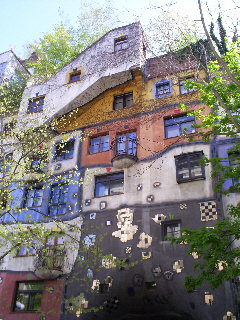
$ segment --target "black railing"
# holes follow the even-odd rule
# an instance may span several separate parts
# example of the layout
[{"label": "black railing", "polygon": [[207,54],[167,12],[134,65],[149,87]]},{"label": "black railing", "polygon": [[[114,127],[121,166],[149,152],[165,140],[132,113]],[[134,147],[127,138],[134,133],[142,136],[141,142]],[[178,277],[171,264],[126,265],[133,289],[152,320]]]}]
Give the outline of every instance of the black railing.
[{"label": "black railing", "polygon": [[62,270],[64,265],[64,259],[66,255],[66,249],[61,247],[57,247],[52,246],[48,247],[44,247],[37,250],[37,255],[34,264],[36,269],[49,269]]}]

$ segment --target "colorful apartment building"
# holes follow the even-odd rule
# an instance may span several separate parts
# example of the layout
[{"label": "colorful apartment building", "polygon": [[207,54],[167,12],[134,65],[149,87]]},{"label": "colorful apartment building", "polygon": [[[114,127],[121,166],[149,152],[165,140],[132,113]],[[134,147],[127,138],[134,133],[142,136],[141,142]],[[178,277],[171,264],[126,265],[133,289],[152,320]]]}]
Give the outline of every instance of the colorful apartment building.
[{"label": "colorful apartment building", "polygon": [[[179,103],[184,102],[193,111],[202,106],[198,92],[184,87],[185,79],[197,79],[196,63],[187,59],[180,63],[177,58],[169,54],[155,58],[147,58],[147,45],[140,23],[136,23],[110,31],[45,82],[38,85],[28,85],[24,92],[19,114],[19,125],[28,117],[35,118],[43,124],[52,119],[59,119],[58,134],[49,142],[50,162],[46,165],[51,177],[43,184],[33,185],[33,176],[25,177],[26,183],[22,191],[21,211],[4,215],[3,223],[13,224],[17,221],[25,222],[28,214],[32,215],[32,223],[27,223],[25,228],[32,228],[34,223],[43,224],[53,233],[42,246],[48,248],[53,257],[61,253],[48,267],[43,268],[41,254],[47,253],[36,244],[36,250],[21,246],[19,251],[5,259],[1,266],[0,295],[1,299],[0,318],[9,320],[20,319],[89,319],[181,319],[210,320],[221,319],[234,308],[230,283],[224,283],[215,291],[205,284],[195,292],[187,292],[184,286],[184,278],[193,272],[193,266],[201,257],[187,255],[188,244],[171,245],[166,236],[179,236],[182,228],[214,227],[215,222],[223,218],[222,202],[213,191],[213,183],[210,176],[211,168],[199,163],[203,155],[211,156],[213,144],[203,142],[196,135],[197,129],[191,126],[197,123],[195,116],[189,116],[179,108]],[[68,229],[65,237],[59,237],[61,226]],[[79,245],[71,249],[67,247],[73,238]],[[188,137],[193,137],[193,142],[189,142]]]}]

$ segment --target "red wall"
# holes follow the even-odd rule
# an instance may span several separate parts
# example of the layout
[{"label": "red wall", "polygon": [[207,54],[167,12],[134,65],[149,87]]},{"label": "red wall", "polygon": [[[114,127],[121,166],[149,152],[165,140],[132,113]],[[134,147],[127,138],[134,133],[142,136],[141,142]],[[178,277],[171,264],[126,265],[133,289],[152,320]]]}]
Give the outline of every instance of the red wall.
[{"label": "red wall", "polygon": [[[17,284],[17,282],[22,281],[41,281],[33,273],[29,272],[30,273],[0,272],[0,318],[3,318],[5,320],[39,320],[41,313],[31,312],[13,312],[13,307]],[[44,286],[43,291],[41,308],[46,316],[46,320],[56,320],[60,318],[61,305],[64,287],[64,279],[44,281]],[[47,289],[49,287],[53,287],[53,293],[49,293]]]}]

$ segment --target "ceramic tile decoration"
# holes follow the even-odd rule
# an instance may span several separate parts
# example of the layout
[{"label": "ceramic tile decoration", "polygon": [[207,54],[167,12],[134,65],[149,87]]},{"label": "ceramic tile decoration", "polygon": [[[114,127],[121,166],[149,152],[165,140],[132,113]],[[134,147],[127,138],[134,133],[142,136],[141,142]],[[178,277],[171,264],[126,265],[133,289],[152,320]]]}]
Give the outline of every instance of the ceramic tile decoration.
[{"label": "ceramic tile decoration", "polygon": [[61,164],[56,164],[55,166],[55,170],[57,170],[61,169]]},{"label": "ceramic tile decoration", "polygon": [[156,214],[154,218],[152,218],[152,220],[161,225],[161,224],[164,220],[165,222],[166,216],[162,214]]},{"label": "ceramic tile decoration", "polygon": [[143,281],[143,278],[139,275],[138,274],[134,276],[133,281],[134,285],[137,286],[141,286]]},{"label": "ceramic tile decoration", "polygon": [[92,234],[88,234],[90,235],[85,236],[84,240],[84,244],[88,247],[94,245],[96,237],[96,235]]},{"label": "ceramic tile decoration", "polygon": [[106,222],[106,226],[110,226],[112,224],[111,221],[112,220],[107,220]]},{"label": "ceramic tile decoration", "polygon": [[138,244],[137,245],[138,248],[142,248],[145,249],[149,247],[151,245],[152,241],[152,237],[147,234],[145,234],[144,232],[140,234],[139,239],[140,240]]},{"label": "ceramic tile decoration", "polygon": [[236,318],[233,314],[233,313],[229,311],[226,313],[227,314],[223,316],[223,320],[236,320]]},{"label": "ceramic tile decoration", "polygon": [[96,213],[90,213],[90,219],[95,219],[96,217]]},{"label": "ceramic tile decoration", "polygon": [[97,290],[98,292],[99,288],[100,282],[99,280],[93,280],[93,284],[91,288],[93,291]]},{"label": "ceramic tile decoration", "polygon": [[129,209],[130,208],[126,208],[124,209],[118,210],[118,212],[117,217],[118,221],[117,225],[119,230],[112,233],[112,236],[117,237],[119,238],[121,242],[127,242],[128,240],[132,240],[134,235],[137,231],[138,230],[138,226],[136,225],[132,225],[133,219],[133,210]]},{"label": "ceramic tile decoration", "polygon": [[156,266],[158,267],[154,267],[152,270],[152,274],[153,272],[154,277],[160,277],[161,275],[161,270],[160,266]]},{"label": "ceramic tile decoration", "polygon": [[142,259],[145,260],[151,258],[151,252],[142,252]]},{"label": "ceramic tile decoration", "polygon": [[180,208],[181,210],[186,209],[187,209],[187,204],[180,204]]},{"label": "ceramic tile decoration", "polygon": [[87,273],[87,277],[89,277],[93,278],[93,271],[90,269],[88,269]]},{"label": "ceramic tile decoration", "polygon": [[85,202],[85,206],[90,206],[91,202],[91,199],[86,199]]},{"label": "ceramic tile decoration", "polygon": [[147,202],[153,202],[154,200],[154,196],[153,195],[149,195],[147,198]]},{"label": "ceramic tile decoration", "polygon": [[125,253],[130,254],[132,251],[132,247],[126,247],[125,249]]},{"label": "ceramic tile decoration", "polygon": [[106,209],[107,206],[107,202],[105,201],[101,201],[100,204],[100,210]]},{"label": "ceramic tile decoration", "polygon": [[112,254],[109,255],[109,256],[102,259],[102,265],[107,269],[115,268],[116,266],[116,265],[114,261],[116,260],[116,257],[112,256]]},{"label": "ceramic tile decoration", "polygon": [[216,202],[214,201],[207,201],[209,202],[204,202],[200,203],[201,221],[215,220],[217,219]]},{"label": "ceramic tile decoration", "polygon": [[154,189],[155,188],[160,187],[161,183],[160,182],[156,182],[154,183],[153,184]]},{"label": "ceramic tile decoration", "polygon": [[165,279],[167,280],[171,280],[173,277],[173,272],[169,271],[165,271],[164,274]]},{"label": "ceramic tile decoration", "polygon": [[210,307],[213,303],[213,299],[214,301],[213,296],[213,295],[208,292],[205,292],[205,303],[209,305]]},{"label": "ceramic tile decoration", "polygon": [[111,276],[107,276],[104,281],[104,284],[108,284],[110,288],[111,287],[112,287],[113,282],[113,278]]},{"label": "ceramic tile decoration", "polygon": [[175,262],[174,261],[173,267],[173,271],[176,271],[177,273],[181,273],[184,268],[183,261],[184,260],[179,260]]},{"label": "ceramic tile decoration", "polygon": [[138,184],[137,189],[137,191],[141,191],[143,186],[141,185],[143,184]]},{"label": "ceramic tile decoration", "polygon": [[194,259],[198,259],[198,254],[195,252],[193,252],[192,255]]}]

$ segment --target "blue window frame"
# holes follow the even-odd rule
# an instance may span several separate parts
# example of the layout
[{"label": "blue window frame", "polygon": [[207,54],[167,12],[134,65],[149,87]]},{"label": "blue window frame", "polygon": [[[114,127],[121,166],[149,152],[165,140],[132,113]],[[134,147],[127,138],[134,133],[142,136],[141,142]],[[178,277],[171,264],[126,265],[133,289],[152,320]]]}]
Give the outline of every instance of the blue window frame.
[{"label": "blue window frame", "polygon": [[34,113],[43,111],[43,109],[44,101],[45,97],[39,97],[31,99],[30,100],[29,102],[28,113]]},{"label": "blue window frame", "polygon": [[62,141],[56,144],[56,148],[54,154],[54,160],[56,161],[69,159],[73,158],[74,152],[75,139],[71,139],[67,141]]},{"label": "blue window frame", "polygon": [[61,215],[66,214],[67,203],[68,197],[68,187],[70,187],[66,184],[61,184],[59,185],[53,185],[51,189],[51,195],[49,211],[49,215]]},{"label": "blue window frame", "polygon": [[42,205],[43,197],[43,186],[40,186],[36,187],[31,187],[26,189],[25,198],[25,202],[24,207],[30,208],[33,207],[39,207]]},{"label": "blue window frame", "polygon": [[154,98],[159,98],[167,96],[172,94],[172,83],[170,79],[164,79],[155,83],[154,82],[153,89],[153,94]]}]

